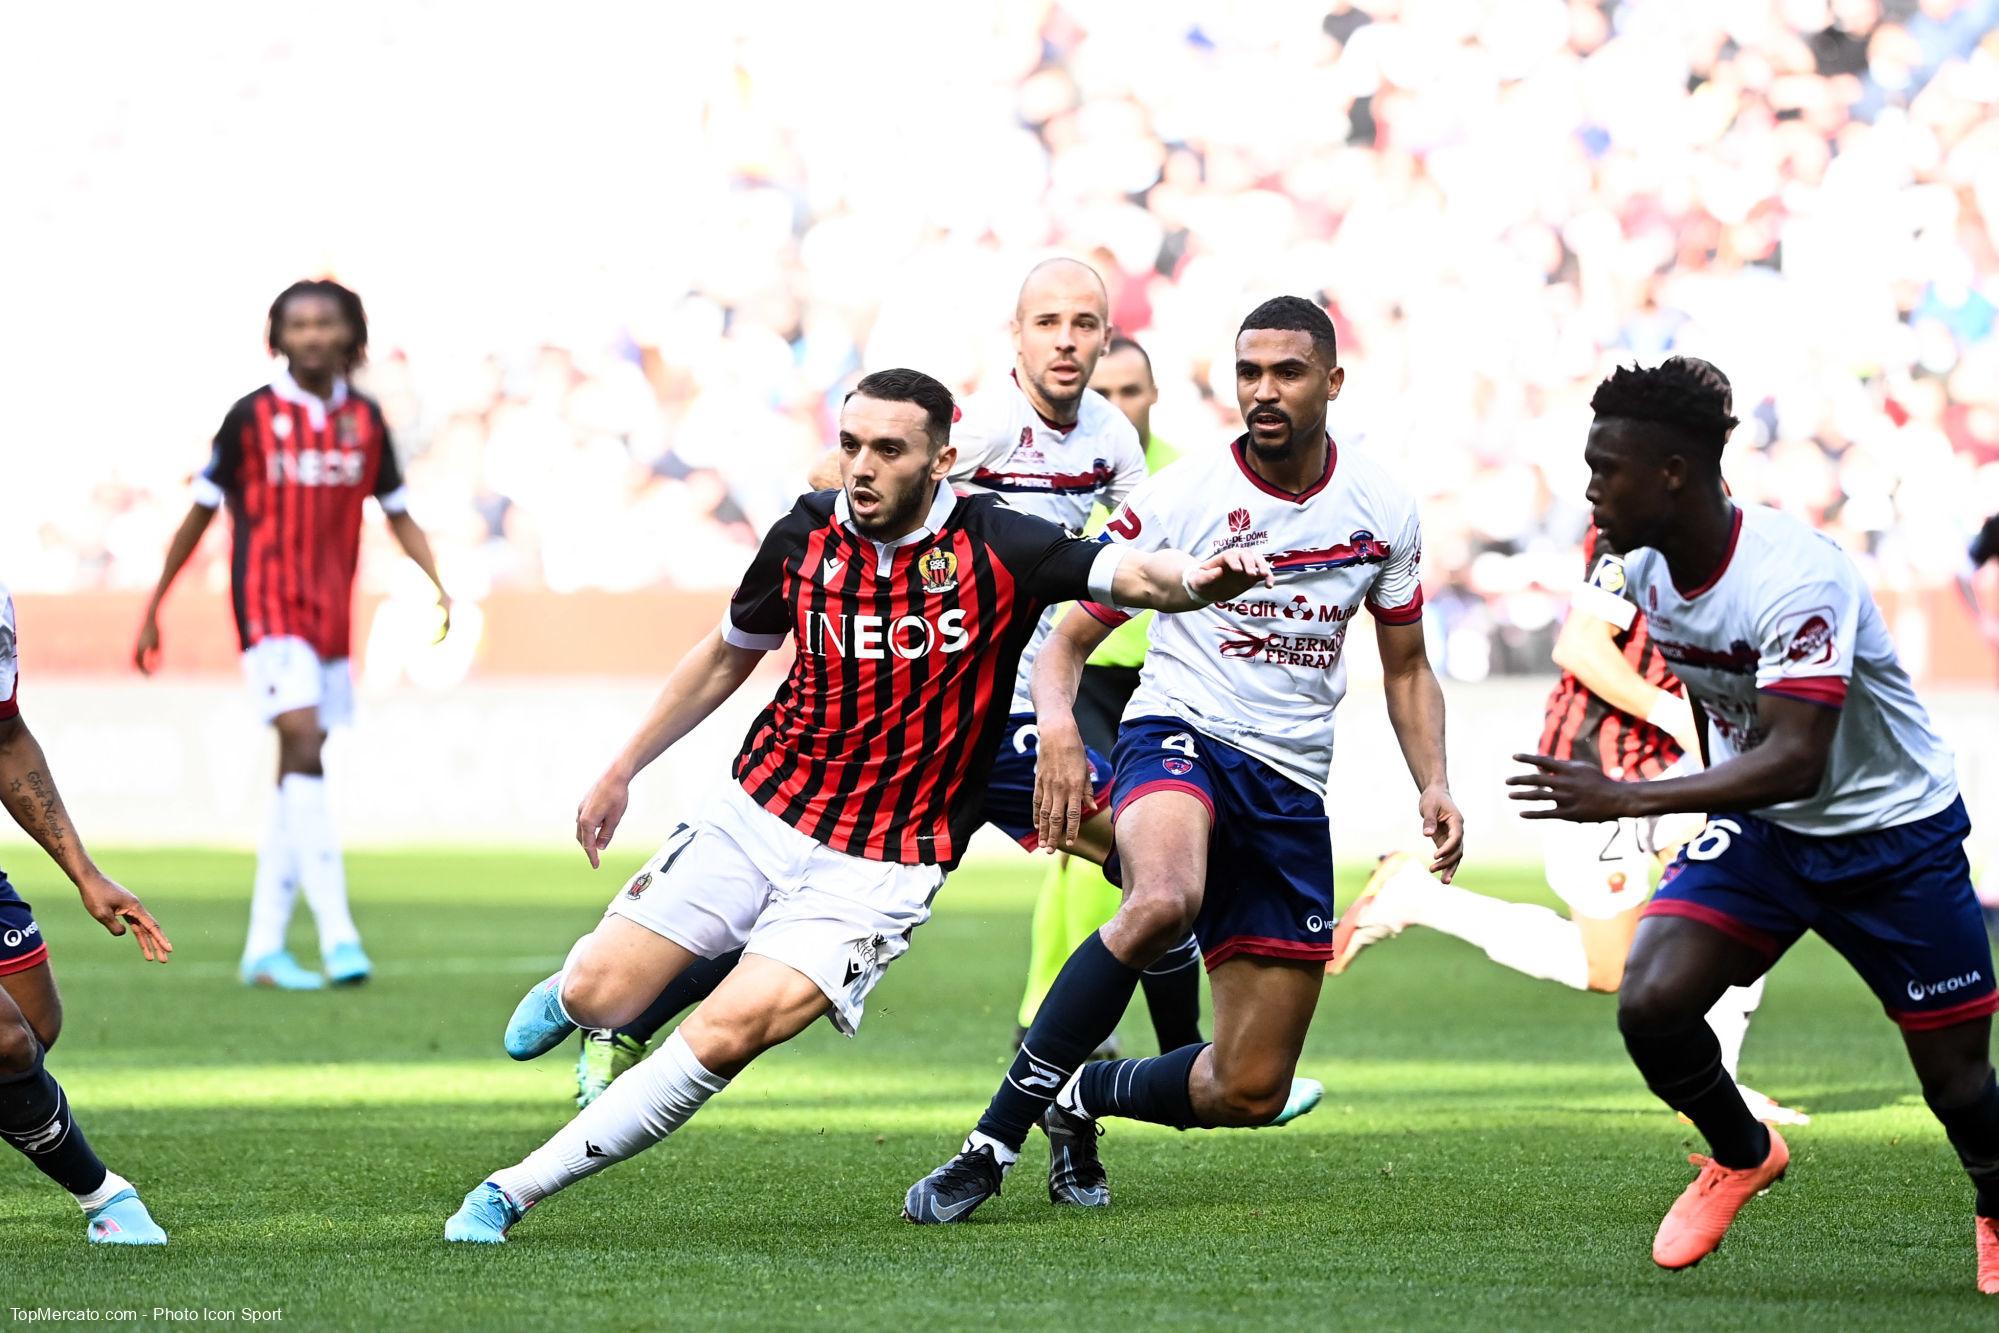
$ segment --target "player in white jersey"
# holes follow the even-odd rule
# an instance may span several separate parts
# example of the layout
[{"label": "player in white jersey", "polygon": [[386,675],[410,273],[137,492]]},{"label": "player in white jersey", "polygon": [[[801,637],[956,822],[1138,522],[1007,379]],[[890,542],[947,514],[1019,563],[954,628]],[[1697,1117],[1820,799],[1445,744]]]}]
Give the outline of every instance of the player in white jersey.
[{"label": "player in white jersey", "polygon": [[1857,568],[1837,545],[1786,514],[1731,502],[1720,472],[1721,447],[1734,423],[1717,377],[1703,364],[1675,357],[1654,370],[1620,369],[1597,389],[1586,455],[1594,520],[1615,549],[1627,552],[1628,596],[1647,615],[1654,641],[1708,720],[1710,768],[1699,774],[1640,783],[1615,782],[1593,764],[1521,755],[1535,770],[1509,779],[1515,798],[1538,804],[1526,816],[1587,822],[1710,811],[1709,823],[1676,860],[1638,929],[1619,997],[1619,1025],[1632,1058],[1654,1092],[1699,1127],[1714,1154],[1660,1224],[1652,1254],[1661,1267],[1686,1268],[1714,1251],[1743,1203],[1784,1174],[1790,1155],[1780,1133],[1757,1122],[1721,1066],[1718,1044],[1702,1017],[1726,988],[1758,976],[1807,930],[1817,931],[1863,975],[1899,1027],[1925,1096],[1976,1187],[1974,1230],[1980,1291],[1999,1295],[1999,1093],[1990,1059],[1990,1023],[1999,995],[1962,844],[1969,827],[1949,754],[1917,699]]},{"label": "player in white jersey", "polygon": [[[74,1118],[64,1091],[45,1067],[44,1056],[62,1031],[62,1005],[43,937],[31,909],[0,870],[0,1138],[71,1195],[84,1213],[88,1240],[93,1244],[164,1245],[168,1237],[150,1216],[130,1182],[105,1168]],[[18,697],[20,675],[14,607],[6,588],[0,585],[0,804],[77,887],[85,909],[114,935],[134,934],[146,960],[165,963],[172,950],[171,942],[137,898],[98,869],[71,822],[42,749],[21,714]]]},{"label": "player in white jersey", "polygon": [[[1326,431],[1328,405],[1344,382],[1326,312],[1304,298],[1279,297],[1256,308],[1236,337],[1237,391],[1248,432],[1211,460],[1186,460],[1143,485],[1106,526],[1108,539],[1148,551],[1185,542],[1204,554],[1246,549],[1265,556],[1277,586],[1216,603],[1182,624],[1154,623],[1139,688],[1127,709],[1115,753],[1116,858],[1127,896],[1112,921],[1078,947],[1048,993],[1007,1076],[959,1154],[907,1191],[904,1215],[922,1223],[958,1222],[996,1193],[1033,1123],[1094,1150],[1098,1118],[1114,1115],[1183,1127],[1264,1126],[1280,1116],[1331,954],[1335,911],[1326,795],[1336,708],[1345,693],[1344,638],[1364,606],[1375,616],[1389,716],[1415,779],[1424,833],[1437,843],[1432,869],[1448,879],[1462,856],[1462,824],[1445,779],[1442,694],[1425,653],[1421,623],[1420,530],[1414,503],[1370,458],[1337,448]],[[1121,613],[1097,605],[1060,623],[1037,664],[1033,693],[1043,734],[1035,801],[1043,840],[1064,846],[1076,836],[1090,788],[1072,708],[1083,663]],[[1083,1063],[1124,1011],[1140,973],[1193,928],[1212,980],[1216,1038],[1148,1059]]]}]

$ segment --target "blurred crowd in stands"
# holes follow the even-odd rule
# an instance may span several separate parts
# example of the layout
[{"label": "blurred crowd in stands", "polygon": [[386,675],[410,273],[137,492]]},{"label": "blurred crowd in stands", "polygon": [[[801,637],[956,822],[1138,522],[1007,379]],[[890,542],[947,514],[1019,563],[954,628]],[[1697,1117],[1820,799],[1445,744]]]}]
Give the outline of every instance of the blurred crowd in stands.
[{"label": "blurred crowd in stands", "polygon": [[[496,174],[613,172],[644,178],[642,208],[482,207],[476,236],[450,210],[398,204],[403,158],[440,145],[357,112],[361,143],[344,146],[357,189],[394,213],[402,247],[330,244],[327,266],[370,301],[376,355],[364,378],[397,429],[417,510],[463,597],[503,584],[555,588],[728,587],[825,442],[838,398],[863,368],[913,363],[964,389],[1006,371],[1013,290],[1031,262],[1056,251],[1089,259],[1109,282],[1116,327],[1148,348],[1160,386],[1154,429],[1184,451],[1218,448],[1240,430],[1228,357],[1242,313],[1275,292],[1315,293],[1335,315],[1349,381],[1332,417],[1342,446],[1379,452],[1419,489],[1442,662],[1457,677],[1543,668],[1587,519],[1580,457],[1590,389],[1614,362],[1689,351],[1732,375],[1741,418],[1726,471],[1739,496],[1803,513],[1856,553],[1884,590],[1943,584],[1999,491],[1999,0],[1345,0],[1228,6],[1187,0],[1064,0],[1060,4],[892,5],[888,22],[843,21],[842,7],[741,4],[694,20],[645,115],[590,99],[588,55],[554,87],[573,90],[577,116],[510,152],[477,149]],[[22,591],[149,586],[214,422],[256,372],[246,356],[192,408],[173,407],[169,437],[114,442],[65,504],[36,503],[31,527],[0,527],[4,577]],[[559,289],[490,318],[449,317],[451,256],[462,248],[505,285],[545,247],[564,247]],[[359,66],[424,39],[388,20],[341,38]],[[249,330],[290,271],[267,274],[262,301],[209,316]],[[605,82],[640,81],[645,66],[626,51]],[[242,115],[281,93],[268,84],[237,91]],[[179,336],[153,356],[216,359]]]}]

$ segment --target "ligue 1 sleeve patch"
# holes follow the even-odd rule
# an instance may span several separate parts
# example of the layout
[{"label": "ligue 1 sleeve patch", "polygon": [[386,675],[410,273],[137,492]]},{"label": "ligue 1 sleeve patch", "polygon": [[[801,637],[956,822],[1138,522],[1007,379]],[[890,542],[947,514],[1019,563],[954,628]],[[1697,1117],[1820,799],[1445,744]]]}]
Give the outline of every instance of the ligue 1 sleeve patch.
[{"label": "ligue 1 sleeve patch", "polygon": [[1624,563],[1618,555],[1606,554],[1599,558],[1588,579],[1589,584],[1611,594],[1622,596],[1628,583]]}]

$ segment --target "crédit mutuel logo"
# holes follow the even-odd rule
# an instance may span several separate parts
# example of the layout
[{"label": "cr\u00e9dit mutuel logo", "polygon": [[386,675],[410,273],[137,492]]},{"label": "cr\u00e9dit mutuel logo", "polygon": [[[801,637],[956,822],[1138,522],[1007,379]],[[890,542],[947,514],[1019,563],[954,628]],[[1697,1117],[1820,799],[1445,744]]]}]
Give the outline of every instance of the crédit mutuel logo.
[{"label": "cr\u00e9dit mutuel logo", "polygon": [[1966,989],[1984,980],[1981,970],[1974,970],[1969,973],[1935,982],[1912,980],[1907,983],[1906,989],[1911,1001],[1919,1002]]}]

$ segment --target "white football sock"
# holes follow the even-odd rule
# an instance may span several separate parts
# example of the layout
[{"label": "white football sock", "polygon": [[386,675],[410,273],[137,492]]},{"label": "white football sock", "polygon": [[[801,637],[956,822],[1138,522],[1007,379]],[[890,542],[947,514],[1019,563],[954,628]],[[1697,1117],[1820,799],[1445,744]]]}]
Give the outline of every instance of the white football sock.
[{"label": "white football sock", "polygon": [[498,1171],[489,1178],[523,1208],[619,1161],[633,1156],[673,1133],[730,1081],[706,1070],[676,1028],[653,1053],[622,1076],[544,1144],[515,1166]]},{"label": "white football sock", "polygon": [[323,776],[292,773],[283,776],[280,786],[288,835],[296,860],[298,880],[314,916],[322,955],[342,944],[359,942],[359,935],[349,910],[342,854],[333,828]]},{"label": "white football sock", "polygon": [[1421,868],[1413,865],[1393,881],[1393,908],[1409,925],[1422,925],[1481,947],[1492,961],[1530,976],[1555,981],[1575,989],[1587,989],[1588,963],[1579,927],[1547,907],[1506,901],[1437,881]]},{"label": "white football sock", "polygon": [[1721,1047],[1721,1063],[1731,1079],[1739,1081],[1738,1071],[1741,1053],[1751,1017],[1759,1005],[1763,994],[1764,979],[1760,977],[1748,987],[1739,986],[1728,989],[1707,1014],[1707,1020]]},{"label": "white football sock", "polygon": [[87,1213],[101,1207],[121,1191],[131,1188],[130,1182],[117,1174],[108,1170],[105,1179],[98,1189],[86,1194],[72,1194],[73,1199]]},{"label": "white football sock", "polygon": [[282,793],[274,790],[263,838],[259,845],[249,923],[243,961],[252,964],[285,947],[285,939],[298,888],[292,847],[288,835]]}]

